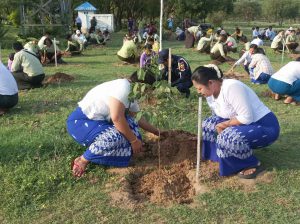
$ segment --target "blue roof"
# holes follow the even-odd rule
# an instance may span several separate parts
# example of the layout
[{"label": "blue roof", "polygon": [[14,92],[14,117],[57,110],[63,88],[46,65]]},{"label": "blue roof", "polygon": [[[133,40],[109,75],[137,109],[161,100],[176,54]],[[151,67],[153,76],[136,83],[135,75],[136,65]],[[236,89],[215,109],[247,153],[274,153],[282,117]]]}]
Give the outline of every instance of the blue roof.
[{"label": "blue roof", "polygon": [[76,8],[74,9],[77,11],[96,11],[97,9],[92,5],[88,2],[86,2]]}]

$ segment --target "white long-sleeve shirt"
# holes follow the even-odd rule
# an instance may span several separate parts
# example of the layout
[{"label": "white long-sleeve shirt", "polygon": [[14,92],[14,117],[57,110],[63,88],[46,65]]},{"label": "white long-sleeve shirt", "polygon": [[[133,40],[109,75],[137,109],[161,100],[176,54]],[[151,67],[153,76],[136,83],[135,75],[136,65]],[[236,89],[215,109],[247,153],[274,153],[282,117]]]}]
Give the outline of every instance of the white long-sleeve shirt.
[{"label": "white long-sleeve shirt", "polygon": [[252,54],[249,53],[249,51],[246,51],[238,61],[236,61],[234,65],[236,66],[237,65],[241,65],[239,64],[244,63],[244,65],[245,65],[249,64],[252,60]]},{"label": "white long-sleeve shirt", "polygon": [[252,89],[240,81],[232,79],[224,79],[221,88],[219,95],[217,98],[210,96],[206,98],[209,106],[217,116],[228,119],[235,118],[243,124],[249,124],[257,121],[263,117],[270,112],[269,108],[264,105]]},{"label": "white long-sleeve shirt", "polygon": [[298,61],[292,61],[290,62],[284,66],[278,71],[272,75],[272,78],[289,84],[293,84],[296,80],[300,80],[300,62]]}]

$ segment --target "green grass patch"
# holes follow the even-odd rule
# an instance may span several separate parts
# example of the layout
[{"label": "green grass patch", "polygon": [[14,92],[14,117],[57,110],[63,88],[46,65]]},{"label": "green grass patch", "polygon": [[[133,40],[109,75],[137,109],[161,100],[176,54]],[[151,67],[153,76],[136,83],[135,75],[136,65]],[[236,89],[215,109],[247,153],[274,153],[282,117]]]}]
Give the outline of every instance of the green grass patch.
[{"label": "green grass patch", "polygon": [[[0,223],[7,223],[300,223],[300,147],[298,143],[300,134],[300,108],[278,102],[266,97],[260,96],[262,100],[278,117],[281,127],[281,134],[279,140],[274,144],[264,149],[257,151],[256,154],[269,170],[274,173],[273,181],[269,184],[259,184],[256,191],[247,192],[222,188],[196,197],[193,206],[175,204],[169,207],[147,204],[141,208],[130,210],[116,207],[110,204],[110,198],[106,191],[105,185],[115,177],[108,173],[104,167],[91,165],[87,176],[77,181],[71,176],[70,167],[71,159],[83,153],[84,148],[75,143],[67,134],[65,121],[76,105],[89,89],[105,81],[128,75],[137,69],[132,66],[115,66],[120,62],[117,58],[116,54],[122,43],[122,33],[113,33],[112,39],[105,48],[88,48],[81,57],[65,58],[68,64],[57,67],[45,67],[46,75],[62,72],[75,76],[74,82],[21,92],[19,104],[7,114],[0,118],[0,137],[1,141],[0,150]],[[197,133],[197,123],[198,95],[194,89],[189,100],[178,94],[173,95],[174,102],[168,102],[160,98],[160,104],[155,107],[149,105],[142,109],[149,111],[159,111],[161,116],[157,116],[152,122],[166,129],[180,129]],[[171,47],[173,53],[184,56],[190,63],[192,69],[211,61],[209,57],[183,47],[183,42],[163,42],[163,48]],[[281,65],[281,55],[275,55],[267,48],[266,51],[275,69],[291,60],[286,57]],[[246,84],[250,85],[258,95],[267,90],[267,86],[259,86],[250,84],[248,80],[244,80]],[[209,110],[204,101],[203,116],[209,115]],[[219,66],[225,71],[231,67],[227,64]],[[4,60],[11,50],[3,50]],[[238,54],[230,54],[233,58],[238,58]],[[236,70],[243,73],[242,66]]]}]

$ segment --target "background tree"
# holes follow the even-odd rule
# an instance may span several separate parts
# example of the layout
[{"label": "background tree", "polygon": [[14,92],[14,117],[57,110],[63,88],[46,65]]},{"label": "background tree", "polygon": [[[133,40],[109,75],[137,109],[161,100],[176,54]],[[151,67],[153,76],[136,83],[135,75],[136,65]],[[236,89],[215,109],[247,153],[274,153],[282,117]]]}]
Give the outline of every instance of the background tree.
[{"label": "background tree", "polygon": [[263,15],[269,20],[278,22],[280,26],[283,24],[284,19],[296,18],[300,16],[300,12],[299,11],[300,7],[299,0],[266,0],[262,2],[262,7]]},{"label": "background tree", "polygon": [[234,4],[234,15],[240,18],[241,18],[249,23],[249,22],[254,20],[260,17],[261,15],[261,6],[259,2],[257,1],[241,0],[243,1],[239,1]]}]

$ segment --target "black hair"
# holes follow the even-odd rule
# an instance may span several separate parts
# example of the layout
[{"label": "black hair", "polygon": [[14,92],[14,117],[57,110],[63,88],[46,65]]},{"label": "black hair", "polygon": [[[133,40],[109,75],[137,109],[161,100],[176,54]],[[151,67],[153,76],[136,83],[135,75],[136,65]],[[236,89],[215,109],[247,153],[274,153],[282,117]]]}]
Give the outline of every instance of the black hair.
[{"label": "black hair", "polygon": [[218,77],[217,71],[213,68],[212,67],[198,66],[193,72],[191,79],[200,84],[207,86],[210,79],[211,80],[216,80],[221,81],[223,76],[223,72],[218,68],[220,72],[221,76],[222,77]]},{"label": "black hair", "polygon": [[143,49],[153,50],[152,49],[152,45],[151,44],[147,44],[145,45],[144,45]]},{"label": "black hair", "polygon": [[243,35],[240,39],[240,41],[243,41],[241,42],[247,43],[247,41],[248,41],[246,36]]},{"label": "black hair", "polygon": [[72,37],[72,34],[67,34],[66,37],[67,41],[68,40]]},{"label": "black hair", "polygon": [[265,52],[263,48],[259,48],[256,44],[251,44],[250,47],[251,48],[255,49],[254,50],[253,54],[258,54],[256,53],[264,54],[265,56]]},{"label": "black hair", "polygon": [[23,46],[21,42],[16,42],[12,44],[12,46],[15,51],[19,51],[23,49]]},{"label": "black hair", "polygon": [[50,38],[46,38],[43,43],[46,44],[46,41],[50,41],[51,44],[53,44],[53,42]]},{"label": "black hair", "polygon": [[253,48],[255,50],[259,47],[255,44],[251,44],[249,48]]},{"label": "black hair", "polygon": [[14,59],[14,57],[15,53],[10,53],[8,57],[12,62]]},{"label": "black hair", "polygon": [[144,83],[152,85],[156,80],[155,76],[149,71],[145,71],[145,76],[144,80],[140,80],[138,77],[137,71],[136,71],[132,73],[129,79],[134,83],[141,82],[139,83]]},{"label": "black hair", "polygon": [[147,41],[150,42],[154,42],[154,38],[152,37],[148,37]]},{"label": "black hair", "polygon": [[299,61],[300,63],[300,57],[299,57],[295,59],[295,61]]}]

